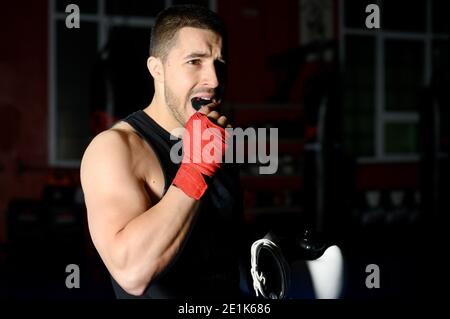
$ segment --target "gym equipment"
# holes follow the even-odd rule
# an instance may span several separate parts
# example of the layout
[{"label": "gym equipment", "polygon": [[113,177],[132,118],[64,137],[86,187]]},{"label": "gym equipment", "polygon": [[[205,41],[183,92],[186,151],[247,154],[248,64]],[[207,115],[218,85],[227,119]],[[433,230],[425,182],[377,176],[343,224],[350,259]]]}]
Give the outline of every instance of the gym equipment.
[{"label": "gym equipment", "polygon": [[341,294],[343,286],[343,260],[342,253],[339,247],[319,238],[307,229],[301,236],[281,235],[270,232],[263,238],[255,241],[251,247],[251,267],[250,271],[256,296],[266,299],[289,299],[292,274],[292,264],[299,261],[305,261],[312,281],[315,297],[319,299],[332,299],[339,298]]}]

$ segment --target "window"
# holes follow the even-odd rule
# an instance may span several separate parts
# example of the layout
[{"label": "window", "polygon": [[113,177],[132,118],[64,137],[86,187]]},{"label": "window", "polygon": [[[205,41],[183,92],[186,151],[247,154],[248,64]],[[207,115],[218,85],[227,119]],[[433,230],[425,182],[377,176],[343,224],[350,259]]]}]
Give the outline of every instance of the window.
[{"label": "window", "polygon": [[[448,2],[440,0],[398,1],[342,0],[340,4],[341,18],[341,54],[344,73],[344,129],[346,150],[361,161],[394,161],[417,160],[419,149],[419,109],[424,89],[431,83],[434,68],[448,67],[448,50],[448,19],[444,16],[448,9]],[[381,16],[381,29],[367,29],[364,24],[368,14],[365,10],[366,6],[374,2],[379,5]]]},{"label": "window", "polygon": [[[146,65],[151,28],[157,13],[171,4],[196,3],[216,9],[216,0],[185,1],[181,0],[153,0],[149,1],[135,0],[122,1],[116,0],[49,0],[49,132],[49,161],[51,166],[78,167],[83,153],[93,136],[93,114],[97,109],[117,120],[131,112],[143,108],[150,103],[153,87]],[[80,29],[68,29],[65,25],[67,14],[65,10],[70,3],[77,4],[80,10]]]}]

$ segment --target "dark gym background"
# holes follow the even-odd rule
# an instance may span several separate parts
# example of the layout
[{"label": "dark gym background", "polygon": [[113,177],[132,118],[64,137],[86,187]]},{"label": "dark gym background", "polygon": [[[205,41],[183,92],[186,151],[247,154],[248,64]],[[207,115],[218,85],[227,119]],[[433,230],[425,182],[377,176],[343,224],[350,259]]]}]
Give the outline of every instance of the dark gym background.
[{"label": "dark gym background", "polygon": [[[274,224],[300,231],[306,224],[341,246],[346,262],[346,283],[343,298],[354,299],[379,298],[403,298],[435,296],[434,288],[446,274],[441,266],[443,227],[439,216],[449,211],[449,102],[443,88],[449,88],[448,47],[448,0],[403,1],[309,0],[276,1],[262,0],[199,0],[194,2],[209,6],[224,18],[229,32],[228,82],[225,108],[234,119],[235,127],[279,127],[279,167],[276,175],[258,175],[257,165],[242,165],[246,220],[251,228],[258,229]],[[0,298],[113,298],[109,278],[90,240],[86,224],[86,214],[79,182],[79,162],[85,148],[93,136],[127,114],[147,106],[153,93],[146,62],[150,29],[156,13],[169,3],[186,3],[190,1],[39,0],[35,1],[2,1],[0,13]],[[78,4],[81,11],[80,29],[65,28],[65,10],[68,3]],[[381,11],[381,29],[367,29],[365,6],[377,3]],[[80,289],[67,289],[65,266],[76,263],[80,267],[81,285]],[[380,269],[380,289],[368,289],[365,285],[367,264],[377,264]],[[291,298],[308,297],[299,291],[291,291]]]}]

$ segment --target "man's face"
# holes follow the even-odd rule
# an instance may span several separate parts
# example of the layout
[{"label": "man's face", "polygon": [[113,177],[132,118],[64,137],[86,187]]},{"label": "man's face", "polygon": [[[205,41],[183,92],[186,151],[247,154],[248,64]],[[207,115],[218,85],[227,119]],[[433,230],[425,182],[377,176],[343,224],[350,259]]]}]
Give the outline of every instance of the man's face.
[{"label": "man's face", "polygon": [[176,120],[183,126],[187,121],[196,111],[191,104],[192,97],[201,97],[216,100],[220,98],[218,94],[220,90],[221,80],[223,74],[222,41],[221,37],[212,31],[208,30],[189,27],[184,27],[178,31],[176,38],[175,44],[170,50],[164,65],[164,92],[166,103]]}]

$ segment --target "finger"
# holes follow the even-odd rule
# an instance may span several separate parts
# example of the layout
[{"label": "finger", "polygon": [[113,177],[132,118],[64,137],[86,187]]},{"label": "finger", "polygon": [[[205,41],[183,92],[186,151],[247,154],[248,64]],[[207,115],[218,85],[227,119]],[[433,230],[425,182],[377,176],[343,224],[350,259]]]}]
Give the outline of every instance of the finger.
[{"label": "finger", "polygon": [[215,109],[216,109],[219,104],[214,102],[206,105],[204,105],[200,108],[198,112],[202,113],[206,115],[207,115]]},{"label": "finger", "polygon": [[220,114],[216,111],[211,111],[211,112],[207,114],[207,117],[211,119],[216,121],[220,118]]},{"label": "finger", "polygon": [[210,108],[207,106],[202,106],[198,111],[198,112],[203,114],[206,115],[211,112]]},{"label": "finger", "polygon": [[225,127],[227,123],[227,119],[226,116],[222,116],[224,115],[220,116],[217,120],[217,124],[224,127],[224,125]]}]

